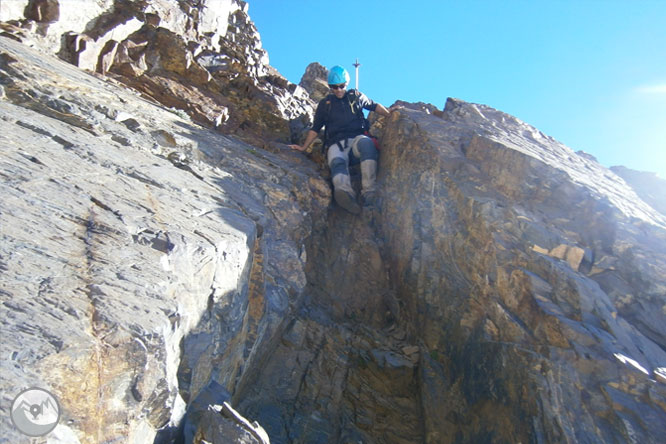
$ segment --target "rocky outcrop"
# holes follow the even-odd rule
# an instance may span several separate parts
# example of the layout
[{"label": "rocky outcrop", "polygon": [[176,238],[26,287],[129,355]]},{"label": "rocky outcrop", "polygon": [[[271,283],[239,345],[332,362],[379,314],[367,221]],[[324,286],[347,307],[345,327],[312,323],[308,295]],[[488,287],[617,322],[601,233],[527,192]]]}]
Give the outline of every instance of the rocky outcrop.
[{"label": "rocky outcrop", "polygon": [[218,443],[228,442],[232,443],[255,444],[270,444],[270,439],[265,430],[257,422],[251,423],[225,402],[222,406],[215,405],[208,408],[203,415],[199,418],[196,433],[192,439],[193,444]]},{"label": "rocky outcrop", "polygon": [[421,345],[420,390],[423,402],[426,442],[657,442],[666,422],[663,372],[666,344],[663,316],[666,299],[666,218],[646,204],[619,178],[593,161],[580,156],[534,128],[492,108],[449,100],[441,117],[418,110],[406,110],[384,126],[380,176],[382,200],[381,224],[392,280],[411,332]]},{"label": "rocky outcrop", "polygon": [[325,67],[318,63],[314,62],[307,66],[305,72],[300,80],[299,85],[307,91],[313,101],[317,103],[329,94],[329,89],[327,81],[328,71]]},{"label": "rocky outcrop", "polygon": [[[273,154],[205,129],[171,111],[148,103],[137,94],[31,50],[4,37],[0,41],[2,176],[0,266],[3,321],[2,406],[7,409],[17,389],[38,386],[53,390],[65,412],[53,436],[77,436],[80,442],[106,442],[123,438],[135,442],[169,442],[181,432],[185,411],[210,384],[219,386],[217,405],[223,405],[243,382],[247,371],[270,350],[290,313],[299,306],[305,289],[304,252],[314,227],[323,223],[331,193],[312,165],[286,148]],[[2,442],[28,442],[9,424],[9,415],[2,414]]]},{"label": "rocky outcrop", "polygon": [[310,123],[314,105],[303,88],[289,82],[270,66],[256,28],[249,18],[247,3],[239,0],[147,0],[105,0],[86,2],[71,0],[38,1],[34,0],[12,0],[11,6],[3,10],[0,21],[4,21],[3,32],[19,40],[37,45],[84,69],[110,76],[136,89],[165,106],[185,111],[194,121],[208,127],[213,127],[226,134],[235,134],[259,147],[275,140],[286,142],[297,140]]},{"label": "rocky outcrop", "polygon": [[360,218],[332,213],[327,227],[309,253],[307,297],[297,317],[287,328],[278,346],[238,398],[242,410],[265,426],[275,443],[361,442],[390,443],[517,442],[658,442],[666,421],[665,334],[663,323],[665,300],[666,219],[636,196],[623,180],[588,157],[581,156],[527,124],[491,108],[450,99],[444,111],[427,104],[403,104],[406,109],[387,120],[375,121],[375,130],[381,133],[380,210]]},{"label": "rocky outcrop", "polygon": [[[488,107],[450,99],[443,110],[426,103],[408,104],[388,118],[373,119],[373,130],[381,139],[378,207],[355,217],[332,205],[329,184],[309,158],[263,138],[283,139],[292,116],[272,112],[305,91],[283,81],[268,66],[242,2],[174,1],[91,1],[73,18],[68,1],[17,1],[1,13],[30,15],[3,26],[0,42],[0,142],[3,146],[0,212],[0,300],[3,319],[0,385],[3,413],[20,389],[38,385],[54,392],[64,413],[49,442],[269,442],[275,443],[660,442],[666,423],[666,217],[628,175],[622,177],[511,116]],[[32,42],[76,63],[98,60],[89,73],[26,47]],[[1,414],[2,442],[29,442]],[[243,136],[244,141],[209,129],[226,108],[229,113],[217,127]]]}]

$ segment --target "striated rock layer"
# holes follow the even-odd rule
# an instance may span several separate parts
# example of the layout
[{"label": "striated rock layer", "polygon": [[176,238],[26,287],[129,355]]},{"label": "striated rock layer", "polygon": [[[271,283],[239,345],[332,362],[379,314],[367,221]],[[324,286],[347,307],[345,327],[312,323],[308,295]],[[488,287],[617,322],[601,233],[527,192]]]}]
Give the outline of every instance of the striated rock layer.
[{"label": "striated rock layer", "polygon": [[185,411],[209,385],[217,386],[215,404],[228,401],[253,363],[262,359],[291,311],[300,304],[305,286],[304,251],[313,227],[323,223],[331,192],[310,163],[285,148],[283,153],[272,154],[205,129],[112,83],[104,82],[72,66],[37,53],[9,39],[0,38],[0,134],[2,173],[0,212],[0,293],[3,322],[0,390],[2,394],[2,442],[29,442],[9,424],[9,405],[20,389],[37,386],[53,390],[63,407],[63,417],[53,434],[68,443],[77,435],[79,442],[169,442],[181,433]]},{"label": "striated rock layer", "polygon": [[393,284],[402,305],[403,321],[422,345],[419,381],[427,442],[658,442],[666,424],[664,373],[666,358],[666,217],[642,201],[624,181],[594,161],[578,155],[532,127],[491,108],[450,99],[440,116],[421,110],[407,110],[384,124],[380,184],[382,202],[380,222]]},{"label": "striated rock layer", "polygon": [[[13,428],[8,415],[12,397],[34,385],[51,390],[62,404],[62,418],[48,442],[380,443],[661,442],[666,423],[666,222],[660,200],[642,178],[621,169],[607,170],[586,154],[578,154],[530,126],[490,107],[449,99],[443,111],[430,104],[414,104],[372,124],[381,141],[378,208],[354,217],[331,204],[330,186],[312,160],[273,141],[296,137],[312,104],[304,89],[287,83],[270,68],[243,1],[3,0],[0,46],[0,308],[2,316],[0,442],[32,442]],[[303,84],[315,94],[325,68],[312,64]],[[30,49],[27,45],[45,48],[89,72]],[[246,141],[209,129],[215,126]]]}]

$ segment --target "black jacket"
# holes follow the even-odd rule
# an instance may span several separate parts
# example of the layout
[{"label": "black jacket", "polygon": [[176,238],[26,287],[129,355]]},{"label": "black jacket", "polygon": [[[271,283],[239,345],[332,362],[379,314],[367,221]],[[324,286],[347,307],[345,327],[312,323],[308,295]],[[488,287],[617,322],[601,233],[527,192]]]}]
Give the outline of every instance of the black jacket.
[{"label": "black jacket", "polygon": [[362,93],[356,90],[348,90],[342,98],[338,99],[334,94],[330,94],[319,102],[315,115],[312,131],[319,132],[324,126],[326,129],[325,133],[326,135],[325,146],[328,146],[341,140],[363,134],[365,130],[365,119],[362,112],[363,108],[374,112],[377,104]]}]

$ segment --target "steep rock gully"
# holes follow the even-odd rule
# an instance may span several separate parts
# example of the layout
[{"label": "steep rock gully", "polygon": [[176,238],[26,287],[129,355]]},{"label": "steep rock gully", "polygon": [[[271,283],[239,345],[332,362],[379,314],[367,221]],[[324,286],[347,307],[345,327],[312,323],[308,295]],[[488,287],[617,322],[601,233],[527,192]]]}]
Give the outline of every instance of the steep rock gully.
[{"label": "steep rock gully", "polygon": [[[377,212],[364,209],[362,216],[354,216],[335,206],[329,213],[328,225],[323,231],[314,235],[308,251],[308,290],[303,303],[294,318],[290,320],[279,342],[268,356],[262,359],[234,396],[234,402],[247,417],[257,421],[266,429],[273,443],[425,443],[423,416],[420,393],[419,352],[417,341],[410,332],[419,331],[415,326],[405,326],[401,320],[400,307],[390,283],[390,270],[384,258],[382,238],[376,223]],[[358,187],[358,171],[352,170],[352,175]]]}]

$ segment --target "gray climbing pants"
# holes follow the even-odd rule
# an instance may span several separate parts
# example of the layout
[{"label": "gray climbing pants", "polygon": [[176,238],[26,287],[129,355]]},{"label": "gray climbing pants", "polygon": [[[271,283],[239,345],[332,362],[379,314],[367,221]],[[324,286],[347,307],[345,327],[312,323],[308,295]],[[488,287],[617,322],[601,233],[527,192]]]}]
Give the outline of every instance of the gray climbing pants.
[{"label": "gray climbing pants", "polygon": [[378,152],[372,139],[364,135],[360,135],[353,138],[345,139],[337,143],[331,145],[328,149],[327,158],[332,177],[332,181],[335,189],[341,189],[355,196],[351,183],[349,172],[350,160],[352,163],[360,161],[362,193],[364,196],[368,193],[375,193],[375,188]]}]

